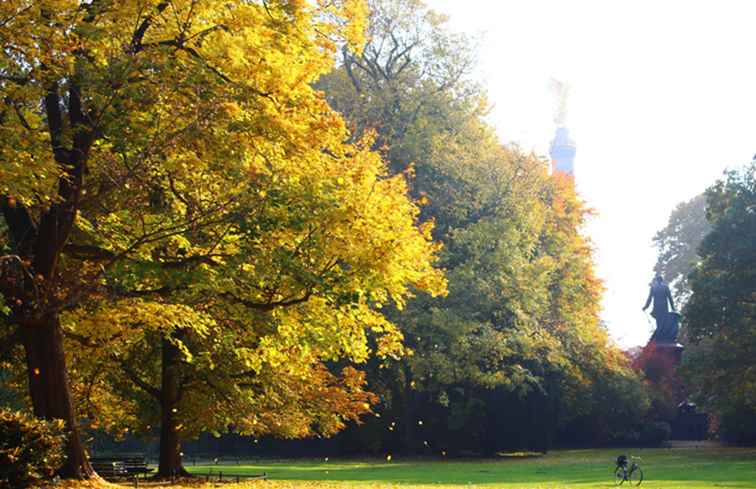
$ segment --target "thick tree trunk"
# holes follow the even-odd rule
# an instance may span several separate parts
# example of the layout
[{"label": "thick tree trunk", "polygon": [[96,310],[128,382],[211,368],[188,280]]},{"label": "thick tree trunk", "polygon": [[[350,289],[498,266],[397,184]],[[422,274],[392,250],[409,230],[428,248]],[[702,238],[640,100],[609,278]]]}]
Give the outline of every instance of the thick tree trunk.
[{"label": "thick tree trunk", "polygon": [[86,457],[77,425],[70,393],[63,344],[63,338],[58,316],[50,314],[37,321],[21,322],[21,332],[25,349],[30,392],[35,416],[49,420],[62,419],[70,432],[65,449],[67,457],[64,466],[59,470],[59,475],[64,478],[89,478],[95,474]]},{"label": "thick tree trunk", "polygon": [[[90,148],[95,138],[95,132],[82,104],[81,92],[78,82],[83,75],[77,67],[76,73],[66,77],[66,96],[61,95],[61,83],[50,76],[43,100],[52,155],[63,173],[58,180],[58,199],[35,219],[31,210],[8,195],[0,195],[0,206],[14,254],[21,258],[14,268],[6,268],[0,290],[11,308],[20,331],[25,349],[30,392],[35,416],[46,419],[63,419],[69,432],[66,448],[67,459],[59,474],[65,478],[88,478],[95,474],[85,455],[76,423],[66,367],[62,333],[57,313],[50,313],[50,308],[59,306],[57,275],[60,255],[74,225],[79,207],[84,176]],[[70,139],[65,137],[66,127],[75,128]]]},{"label": "thick tree trunk", "polygon": [[177,406],[180,395],[179,376],[179,358],[180,352],[170,340],[163,338],[162,343],[162,366],[161,393],[161,427],[159,465],[157,478],[167,478],[189,475],[183,467],[180,450],[181,450],[180,439],[177,427]]}]

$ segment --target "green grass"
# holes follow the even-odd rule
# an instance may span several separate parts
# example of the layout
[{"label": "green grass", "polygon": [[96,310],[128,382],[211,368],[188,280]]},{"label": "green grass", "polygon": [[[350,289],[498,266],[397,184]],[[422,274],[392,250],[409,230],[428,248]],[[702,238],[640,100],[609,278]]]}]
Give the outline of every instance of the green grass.
[{"label": "green grass", "polygon": [[396,457],[389,463],[384,460],[347,461],[343,460],[273,461],[260,461],[249,464],[190,466],[190,471],[201,474],[222,472],[227,475],[267,473],[269,481],[288,481],[288,483],[264,482],[265,487],[369,487],[373,488],[425,486],[438,485],[450,487],[469,486],[492,487],[505,489],[524,488],[554,489],[571,488],[602,488],[613,487],[614,460],[621,452],[641,456],[645,479],[641,487],[693,489],[716,488],[756,488],[756,448],[677,448],[672,449],[623,449],[559,450],[537,458],[523,458],[511,457],[494,460],[459,461],[455,460],[406,460]]}]

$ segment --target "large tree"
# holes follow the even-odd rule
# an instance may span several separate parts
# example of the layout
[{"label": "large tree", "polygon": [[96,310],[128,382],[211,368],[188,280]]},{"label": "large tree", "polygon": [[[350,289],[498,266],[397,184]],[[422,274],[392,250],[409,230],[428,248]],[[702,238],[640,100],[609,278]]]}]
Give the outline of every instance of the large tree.
[{"label": "large tree", "polygon": [[[351,167],[342,169],[329,157],[327,163],[332,175],[321,181],[313,171],[305,188],[289,184],[267,189],[269,203],[238,222],[228,222],[225,242],[217,248],[219,260],[177,273],[140,260],[107,277],[109,288],[125,288],[124,281],[169,281],[170,294],[165,294],[165,286],[140,290],[136,296],[114,302],[104,295],[64,316],[64,330],[74,343],[85,347],[74,359],[82,381],[78,386],[92,420],[108,425],[108,418],[119,421],[114,427],[149,432],[148,426],[161,426],[161,476],[180,471],[179,441],[204,430],[225,431],[231,427],[243,433],[300,436],[312,434],[315,423],[325,435],[344,425],[338,418],[350,419],[368,410],[360,376],[349,367],[339,376],[330,375],[324,363],[342,360],[361,363],[369,357],[366,329],[379,341],[372,350],[379,355],[401,354],[401,336],[377,309],[383,304],[402,304],[409,293],[408,285],[430,292],[442,291],[439,273],[428,267],[434,247],[414,225],[417,209],[405,199],[406,188],[401,177],[383,178],[381,161],[374,156],[369,159],[375,167],[357,166],[355,160],[344,161]],[[335,188],[338,194],[316,192],[310,185]],[[159,424],[149,410],[163,413]],[[287,422],[280,419],[286,412],[291,414]]]},{"label": "large tree", "polygon": [[724,434],[729,438],[752,442],[756,437],[756,320],[756,163],[752,163],[741,170],[728,172],[725,177],[707,190],[707,217],[713,227],[699,247],[700,262],[688,277],[692,293],[684,309],[690,344],[685,356],[683,365],[691,392],[699,402],[723,417]]},{"label": "large tree", "polygon": [[598,321],[601,286],[593,271],[592,249],[580,231],[590,212],[575,193],[571,179],[549,175],[547,163],[514,147],[505,147],[484,120],[487,109],[484,92],[466,78],[472,66],[470,40],[450,32],[442,17],[413,0],[377,0],[370,2],[369,40],[363,52],[344,49],[339,67],[319,82],[329,101],[357,131],[377,131],[380,149],[387,155],[393,171],[410,173],[412,193],[426,202],[422,214],[435,221],[434,236],[445,244],[441,265],[448,270],[449,296],[444,298],[419,297],[395,315],[414,354],[397,362],[376,362],[370,380],[381,389],[385,414],[369,423],[386,427],[373,431],[405,449],[423,450],[429,444],[448,443],[454,437],[467,448],[495,450],[500,443],[514,439],[496,426],[502,412],[515,413],[528,422],[512,423],[502,428],[537,433],[538,443],[546,447],[558,428],[581,418],[600,417],[605,428],[612,411],[607,407],[606,395],[628,407],[632,400],[624,394],[641,384]]},{"label": "large tree", "polygon": [[418,145],[428,149],[436,129],[449,122],[448,117],[455,108],[453,102],[457,101],[464,105],[481,92],[469,82],[468,76],[473,67],[474,46],[466,35],[451,33],[445,25],[447,19],[431,10],[420,0],[369,0],[369,19],[367,27],[367,41],[363,48],[356,50],[347,44],[341,48],[340,67],[321,79],[318,84],[325,92],[332,107],[344,115],[356,137],[373,130],[377,135],[374,146],[386,154],[393,172],[400,172],[415,164],[417,171],[425,161],[415,158],[422,150]]},{"label": "large tree", "polygon": [[[178,395],[174,365],[191,353],[183,340],[186,330],[199,337],[229,319],[239,328],[257,326],[247,311],[274,313],[316,301],[321,309],[352,301],[366,316],[375,317],[372,306],[392,300],[402,303],[411,286],[440,292],[443,281],[430,265],[434,251],[428,233],[415,227],[416,209],[406,198],[402,178],[384,178],[380,159],[363,146],[347,145],[344,125],[309,84],[330,68],[337,43],[359,44],[364,5],[357,1],[332,2],[144,1],[13,0],[0,3],[0,96],[0,178],[0,203],[7,231],[0,236],[3,250],[0,288],[12,328],[23,345],[31,401],[37,417],[64,419],[70,431],[64,476],[83,477],[91,474],[77,429],[66,364],[64,333],[84,345],[110,342],[117,336],[144,338],[145,322],[121,321],[122,331],[98,330],[96,321],[83,321],[103,307],[135,317],[161,316],[154,341],[161,342],[168,396]],[[330,335],[344,343],[331,348],[330,353],[362,351],[358,326],[377,323],[356,319],[344,333]],[[324,335],[291,317],[277,327],[316,337]],[[177,457],[177,443],[170,444],[168,457]],[[393,337],[389,323],[379,325]],[[78,332],[79,323],[94,326]]]}]

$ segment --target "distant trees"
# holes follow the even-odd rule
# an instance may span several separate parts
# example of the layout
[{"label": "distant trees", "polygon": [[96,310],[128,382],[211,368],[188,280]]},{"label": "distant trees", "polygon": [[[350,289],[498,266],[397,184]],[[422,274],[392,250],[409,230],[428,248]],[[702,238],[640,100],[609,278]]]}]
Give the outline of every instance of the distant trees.
[{"label": "distant trees", "polygon": [[509,445],[546,449],[559,433],[580,433],[579,425],[588,428],[575,438],[604,440],[617,436],[609,422],[620,411],[628,415],[629,425],[638,424],[649,403],[637,377],[598,322],[601,285],[594,275],[591,247],[579,232],[589,212],[575,193],[571,179],[561,175],[549,176],[546,162],[503,145],[483,120],[486,109],[485,94],[465,77],[471,66],[469,39],[448,32],[441,18],[418,2],[407,0],[377,0],[370,2],[369,40],[363,51],[343,50],[339,68],[317,82],[332,106],[343,114],[355,137],[372,130],[378,134],[376,147],[383,151],[394,172],[409,172],[411,193],[423,203],[422,216],[435,222],[434,236],[444,244],[440,262],[447,271],[449,295],[444,298],[417,297],[402,310],[390,312],[414,354],[402,360],[372,363],[367,379],[383,400],[383,413],[355,435],[363,446],[401,448],[407,450],[482,450],[492,452]]},{"label": "distant trees", "polygon": [[658,256],[654,271],[661,274],[672,287],[676,304],[683,305],[691,293],[688,275],[695,267],[699,260],[697,252],[700,244],[712,227],[706,217],[706,194],[701,194],[688,201],[680,203],[671,214],[667,226],[657,232],[653,239],[654,244],[658,251]]},{"label": "distant trees", "polygon": [[655,269],[673,283],[678,300],[682,302],[685,350],[682,368],[687,390],[693,400],[719,418],[720,435],[724,438],[739,441],[756,441],[756,393],[753,373],[756,356],[756,325],[753,314],[756,255],[756,192],[755,165],[753,162],[740,170],[729,172],[700,196],[679,205],[671,214],[669,224],[654,237],[660,255]]},{"label": "distant trees", "polygon": [[706,191],[706,215],[712,227],[698,248],[699,262],[688,277],[691,295],[684,309],[689,345],[684,357],[684,369],[692,395],[702,405],[712,410],[721,417],[722,435],[728,439],[754,442],[756,437],[756,164],[752,162],[741,170],[728,172],[725,177]]}]

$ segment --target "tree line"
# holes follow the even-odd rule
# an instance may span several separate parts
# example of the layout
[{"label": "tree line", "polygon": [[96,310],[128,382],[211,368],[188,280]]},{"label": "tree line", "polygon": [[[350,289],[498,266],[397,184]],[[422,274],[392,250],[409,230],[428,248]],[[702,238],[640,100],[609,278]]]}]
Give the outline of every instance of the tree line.
[{"label": "tree line", "polygon": [[491,454],[506,448],[548,449],[555,443],[606,443],[634,437],[650,410],[650,400],[638,374],[629,367],[627,357],[611,341],[599,318],[602,285],[595,277],[591,245],[580,232],[591,211],[576,194],[571,177],[561,174],[550,175],[548,162],[512,146],[503,145],[485,119],[488,108],[484,91],[468,78],[473,65],[474,41],[446,29],[445,20],[416,1],[373,1],[371,7],[367,45],[358,53],[343,48],[338,68],[318,82],[332,107],[341,112],[355,134],[374,130],[377,144],[394,172],[412,172],[410,192],[417,199],[428,200],[422,215],[435,223],[433,237],[443,244],[439,263],[446,271],[448,294],[442,297],[419,296],[401,311],[388,312],[402,327],[411,355],[400,359],[368,363],[368,381],[382,401],[380,417],[368,417],[365,425],[346,432],[341,441],[342,451]]},{"label": "tree line", "polygon": [[350,425],[351,450],[495,451],[507,447],[549,448],[556,441],[604,442],[636,437],[652,406],[641,379],[599,322],[600,282],[595,278],[591,246],[580,230],[590,213],[566,175],[550,175],[546,161],[502,143],[486,122],[486,95],[468,76],[473,65],[471,39],[448,31],[443,18],[415,0],[313,2],[274,0],[259,2],[13,0],[0,4],[0,133],[0,298],[3,384],[11,399],[41,418],[64,420],[68,431],[63,477],[91,476],[81,432],[159,438],[159,476],[182,473],[181,444],[204,433],[293,438],[333,435]]},{"label": "tree line", "polygon": [[681,337],[686,349],[683,359],[682,372],[690,398],[714,417],[713,427],[724,440],[753,443],[756,439],[756,323],[754,313],[756,280],[756,163],[752,162],[739,169],[729,171],[703,193],[679,205],[670,216],[669,224],[656,235],[655,242],[660,252],[656,269],[674,283],[679,300],[683,303],[684,322]]}]

